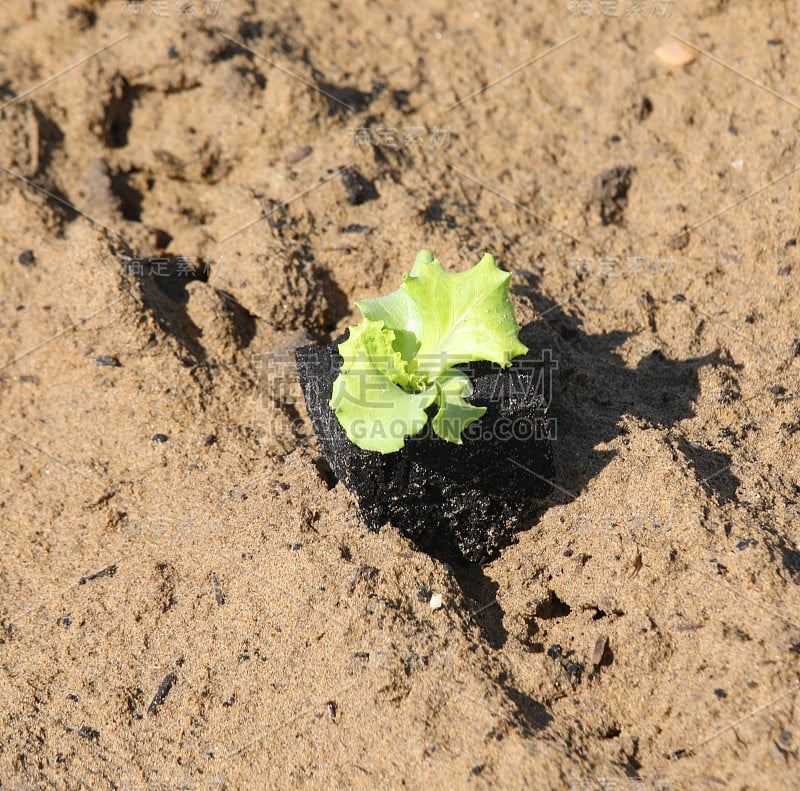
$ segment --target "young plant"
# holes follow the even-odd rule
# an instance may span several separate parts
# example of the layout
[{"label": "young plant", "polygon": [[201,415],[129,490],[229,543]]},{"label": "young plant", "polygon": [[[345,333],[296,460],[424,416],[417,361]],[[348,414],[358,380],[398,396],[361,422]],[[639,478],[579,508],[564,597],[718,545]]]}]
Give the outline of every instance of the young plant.
[{"label": "young plant", "polygon": [[511,274],[498,269],[491,254],[484,255],[478,264],[463,273],[447,273],[429,250],[419,252],[410,274],[404,275],[402,287],[387,296],[356,302],[364,318],[361,323],[349,330],[349,338],[338,346],[344,364],[334,384],[330,404],[350,440],[363,449],[388,453],[402,449],[406,437],[421,433],[428,421],[427,409],[435,404],[437,409],[431,424],[436,435],[449,442],[462,445],[461,432],[483,415],[487,408],[474,406],[467,402],[474,389],[466,373],[453,367],[460,364],[484,360],[508,367],[512,359],[528,351],[518,339],[519,328],[508,293]]}]

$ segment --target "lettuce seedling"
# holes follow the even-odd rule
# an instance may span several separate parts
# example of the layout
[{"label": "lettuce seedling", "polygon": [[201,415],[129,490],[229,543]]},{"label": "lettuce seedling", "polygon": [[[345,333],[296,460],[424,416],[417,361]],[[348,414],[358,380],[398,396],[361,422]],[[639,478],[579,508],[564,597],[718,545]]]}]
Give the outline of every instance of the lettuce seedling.
[{"label": "lettuce seedling", "polygon": [[406,437],[420,433],[428,422],[428,407],[438,407],[431,424],[436,435],[451,443],[462,444],[461,433],[487,410],[467,403],[474,389],[468,376],[454,365],[484,360],[508,367],[512,359],[528,351],[518,338],[519,328],[508,293],[511,274],[498,269],[492,256],[486,253],[477,265],[462,273],[447,273],[429,250],[419,252],[410,274],[404,275],[402,287],[387,296],[356,302],[364,318],[359,325],[350,328],[348,339],[338,346],[343,363],[329,403],[350,440],[363,449],[388,453],[402,449]]}]

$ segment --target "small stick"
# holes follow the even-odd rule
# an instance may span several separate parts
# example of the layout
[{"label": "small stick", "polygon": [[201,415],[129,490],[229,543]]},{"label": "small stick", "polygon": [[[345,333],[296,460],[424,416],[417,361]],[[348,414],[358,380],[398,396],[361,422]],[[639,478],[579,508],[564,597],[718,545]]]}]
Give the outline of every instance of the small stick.
[{"label": "small stick", "polygon": [[212,577],[212,584],[214,589],[216,601],[218,605],[222,605],[226,602],[226,597],[224,593],[221,588],[220,582],[218,577],[215,572]]},{"label": "small stick", "polygon": [[78,582],[79,585],[83,585],[89,582],[106,576],[113,577],[117,571],[117,564],[115,563],[98,571],[80,578]]},{"label": "small stick", "polygon": [[148,708],[148,714],[154,716],[157,712],[158,708],[162,703],[171,689],[177,677],[174,673],[168,673],[159,686]]}]

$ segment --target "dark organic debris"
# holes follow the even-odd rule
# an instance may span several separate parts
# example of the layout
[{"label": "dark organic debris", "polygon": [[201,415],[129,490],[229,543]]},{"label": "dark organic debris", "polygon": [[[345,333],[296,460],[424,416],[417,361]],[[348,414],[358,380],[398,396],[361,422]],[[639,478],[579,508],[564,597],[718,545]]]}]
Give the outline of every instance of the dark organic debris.
[{"label": "dark organic debris", "polygon": [[641,552],[639,551],[635,557],[632,566],[632,568],[627,579],[631,579],[638,575],[639,572],[643,566],[643,561]]},{"label": "dark organic debris", "polygon": [[338,724],[336,719],[338,708],[337,704],[335,700],[328,700],[325,705],[327,710],[328,715],[331,720],[334,724]]},{"label": "dark organic debris", "polygon": [[373,228],[371,226],[360,224],[350,224],[340,228],[339,231],[341,233],[351,233],[355,234],[372,232]]},{"label": "dark organic debris", "polygon": [[583,664],[575,660],[569,659],[562,665],[569,678],[574,683],[580,682],[583,671]]},{"label": "dark organic debris", "polygon": [[559,644],[553,644],[548,648],[546,653],[548,657],[555,661],[561,657],[562,653],[562,646]]},{"label": "dark organic debris", "polygon": [[148,715],[155,716],[159,707],[163,702],[167,695],[170,691],[177,678],[174,673],[168,673],[159,686],[148,708]]},{"label": "dark organic debris", "polygon": [[220,606],[224,604],[226,600],[226,596],[222,590],[219,579],[215,572],[212,576],[212,585],[215,593],[215,597],[216,603]]},{"label": "dark organic debris", "polygon": [[649,117],[653,110],[653,106],[652,102],[648,97],[644,96],[638,106],[637,111],[637,116],[639,121],[644,121]]},{"label": "dark organic debris", "polygon": [[112,564],[98,571],[80,578],[78,582],[79,585],[83,585],[91,581],[104,577],[114,577],[118,569],[117,564]]}]

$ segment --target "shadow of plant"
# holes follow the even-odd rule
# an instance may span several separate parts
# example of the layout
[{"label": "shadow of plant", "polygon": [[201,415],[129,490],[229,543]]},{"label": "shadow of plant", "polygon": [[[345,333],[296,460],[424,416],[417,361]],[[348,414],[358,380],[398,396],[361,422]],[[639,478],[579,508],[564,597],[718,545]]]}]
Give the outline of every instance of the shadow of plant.
[{"label": "shadow of plant", "polygon": [[[669,359],[657,348],[633,369],[625,365],[615,350],[634,333],[621,331],[592,335],[583,330],[580,319],[567,313],[557,304],[537,293],[535,277],[526,276],[527,284],[516,291],[530,299],[541,318],[524,326],[519,337],[532,350],[548,350],[559,367],[553,372],[550,395],[550,414],[556,421],[555,459],[557,472],[555,498],[562,502],[574,499],[614,456],[614,451],[595,449],[628,431],[620,422],[625,414],[654,425],[669,428],[695,414],[693,403],[699,394],[698,371],[705,366],[732,366],[720,351],[682,361]],[[687,456],[700,484],[726,502],[734,497],[738,482],[727,470],[731,458],[712,449],[696,449],[683,439],[680,448]]]},{"label": "shadow of plant", "polygon": [[[654,426],[669,428],[694,414],[694,402],[699,393],[698,371],[704,366],[732,366],[731,362],[718,352],[684,360],[670,360],[657,348],[633,369],[625,365],[615,350],[633,334],[620,331],[595,335],[584,332],[580,319],[567,313],[558,305],[540,294],[535,277],[526,275],[526,283],[515,292],[529,299],[541,318],[523,326],[519,338],[531,349],[527,357],[552,360],[550,377],[544,364],[544,396],[549,405],[548,417],[555,419],[553,492],[516,532],[531,528],[551,504],[573,501],[588,484],[614,457],[615,451],[595,449],[628,431],[622,423],[623,415],[630,415]],[[496,601],[489,607],[494,583],[478,566],[460,568],[455,573],[464,594],[477,605],[474,619],[488,644],[500,649],[509,637],[503,623],[504,611]],[[723,504],[735,500],[738,481],[729,471],[730,457],[712,449],[698,448],[681,437],[678,447],[687,457],[700,485]]]}]

